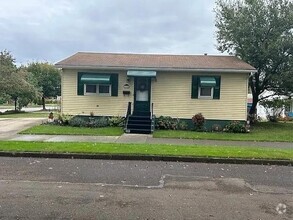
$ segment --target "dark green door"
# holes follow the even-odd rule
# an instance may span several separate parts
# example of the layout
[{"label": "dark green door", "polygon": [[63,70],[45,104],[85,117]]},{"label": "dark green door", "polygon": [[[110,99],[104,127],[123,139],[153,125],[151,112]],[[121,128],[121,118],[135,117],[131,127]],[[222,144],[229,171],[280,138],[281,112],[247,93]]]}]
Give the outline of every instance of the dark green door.
[{"label": "dark green door", "polygon": [[150,93],[151,87],[151,78],[149,77],[135,77],[134,80],[134,114],[136,114],[150,112],[150,99],[151,91]]}]

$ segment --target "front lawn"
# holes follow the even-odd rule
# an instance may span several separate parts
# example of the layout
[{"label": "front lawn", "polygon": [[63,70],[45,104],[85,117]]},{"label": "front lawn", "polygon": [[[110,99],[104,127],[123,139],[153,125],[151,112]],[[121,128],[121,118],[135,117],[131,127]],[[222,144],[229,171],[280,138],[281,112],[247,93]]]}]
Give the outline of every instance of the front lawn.
[{"label": "front lawn", "polygon": [[123,132],[122,128],[118,127],[112,127],[94,128],[90,128],[82,127],[84,128],[78,127],[62,126],[54,125],[38,125],[23,131],[19,133],[24,134],[37,134],[58,135],[86,135],[107,136],[119,136],[123,134]]},{"label": "front lawn", "polygon": [[173,138],[194,139],[199,139],[220,140],[224,140],[247,141],[270,141],[277,142],[275,141],[286,142],[293,142],[293,123],[286,123],[280,122],[276,123],[266,122],[262,122],[255,124],[252,128],[250,133],[242,134],[227,133],[221,132],[222,133],[216,132],[199,132],[191,131],[157,130],[155,131],[153,136],[157,138]]},{"label": "front lawn", "polygon": [[19,152],[32,152],[55,153],[76,153],[99,154],[131,155],[146,155],[169,156],[179,156],[202,157],[232,158],[247,158],[270,159],[286,159],[293,160],[293,151],[290,149],[257,148],[247,147],[248,148],[243,147],[197,146],[178,146],[158,144],[129,144],[107,143],[88,143],[59,142],[55,143],[49,142],[32,142],[10,141],[0,141],[0,151]]}]

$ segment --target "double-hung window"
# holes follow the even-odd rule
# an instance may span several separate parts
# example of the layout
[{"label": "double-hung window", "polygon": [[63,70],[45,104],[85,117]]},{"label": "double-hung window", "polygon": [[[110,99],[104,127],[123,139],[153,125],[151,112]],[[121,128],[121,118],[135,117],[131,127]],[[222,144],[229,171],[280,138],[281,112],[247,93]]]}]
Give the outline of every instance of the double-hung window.
[{"label": "double-hung window", "polygon": [[111,96],[111,85],[103,84],[84,84],[84,94],[87,95],[92,95],[107,96]]},{"label": "double-hung window", "polygon": [[220,99],[220,86],[221,80],[220,76],[199,76],[195,75],[193,76],[192,77],[191,97],[193,99]]},{"label": "double-hung window", "polygon": [[105,74],[91,73],[79,72],[77,76],[78,76],[77,81],[77,94],[80,95],[88,95],[107,96],[118,96],[118,74]]}]

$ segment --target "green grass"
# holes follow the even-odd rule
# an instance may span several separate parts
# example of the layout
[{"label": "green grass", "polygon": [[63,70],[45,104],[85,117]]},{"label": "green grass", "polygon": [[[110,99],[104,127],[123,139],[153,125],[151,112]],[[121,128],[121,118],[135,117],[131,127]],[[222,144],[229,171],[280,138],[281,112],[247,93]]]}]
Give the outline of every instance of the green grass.
[{"label": "green grass", "polygon": [[6,114],[0,114],[0,118],[47,118],[49,114],[49,112],[25,112],[27,113],[22,113]]},{"label": "green grass", "polygon": [[0,151],[19,152],[27,152],[64,153],[77,153],[100,154],[139,155],[181,156],[200,157],[236,158],[247,158],[270,159],[286,159],[293,160],[293,151],[289,149],[256,148],[235,147],[205,146],[176,146],[157,144],[128,144],[106,143],[78,143],[60,142],[56,143],[46,142],[32,142],[10,141],[0,141]]},{"label": "green grass", "polygon": [[293,123],[286,123],[280,122],[278,123],[262,122],[253,126],[250,133],[242,134],[227,133],[209,132],[182,131],[164,130],[156,130],[153,136],[159,138],[172,138],[195,139],[199,139],[220,140],[226,140],[249,141],[270,141],[274,142],[278,141],[283,142],[293,142]]},{"label": "green grass", "polygon": [[123,132],[122,128],[116,127],[93,128],[87,128],[73,127],[67,126],[47,125],[38,125],[21,132],[21,134],[39,134],[60,135],[86,135],[107,136],[119,136],[123,134]]}]

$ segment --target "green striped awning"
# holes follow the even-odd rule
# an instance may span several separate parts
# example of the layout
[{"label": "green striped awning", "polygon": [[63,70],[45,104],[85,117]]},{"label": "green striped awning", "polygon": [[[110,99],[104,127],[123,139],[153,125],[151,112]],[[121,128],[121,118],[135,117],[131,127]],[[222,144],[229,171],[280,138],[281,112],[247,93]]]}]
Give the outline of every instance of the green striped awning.
[{"label": "green striped awning", "polygon": [[156,71],[152,71],[136,70],[131,70],[127,71],[127,76],[143,77],[156,77]]},{"label": "green striped awning", "polygon": [[110,84],[110,75],[106,75],[92,74],[83,74],[81,77],[81,82],[85,84]]},{"label": "green striped awning", "polygon": [[212,87],[216,86],[216,81],[214,77],[200,77],[200,86],[203,87]]}]

